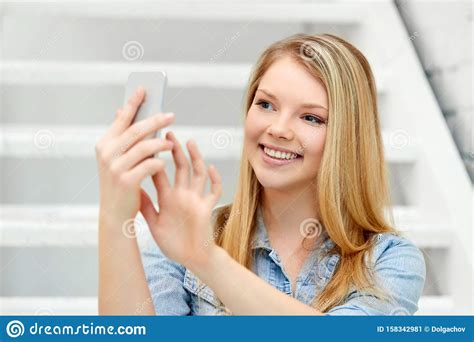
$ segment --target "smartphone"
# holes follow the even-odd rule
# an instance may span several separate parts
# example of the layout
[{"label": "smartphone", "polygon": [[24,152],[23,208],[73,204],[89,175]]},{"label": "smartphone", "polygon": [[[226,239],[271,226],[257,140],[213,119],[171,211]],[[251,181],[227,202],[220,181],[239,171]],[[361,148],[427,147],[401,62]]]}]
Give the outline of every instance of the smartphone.
[{"label": "smartphone", "polygon": [[[163,112],[163,105],[166,85],[167,83],[167,78],[166,73],[162,71],[156,72],[133,72],[129,75],[125,90],[124,106],[128,102],[129,98],[133,95],[139,86],[145,87],[145,95],[144,100],[138,109],[133,121],[133,123],[140,121],[158,113]],[[144,139],[157,137],[161,134],[160,130],[146,136]]]}]

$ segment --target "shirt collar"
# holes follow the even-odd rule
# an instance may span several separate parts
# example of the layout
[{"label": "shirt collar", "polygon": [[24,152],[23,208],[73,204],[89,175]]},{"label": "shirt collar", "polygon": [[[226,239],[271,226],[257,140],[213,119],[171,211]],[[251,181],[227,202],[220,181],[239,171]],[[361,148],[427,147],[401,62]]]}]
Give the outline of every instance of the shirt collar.
[{"label": "shirt collar", "polygon": [[261,210],[261,206],[258,206],[257,210],[256,221],[256,227],[253,238],[251,247],[254,249],[262,248],[270,250],[272,249],[269,240],[266,228],[264,224],[262,211]]}]

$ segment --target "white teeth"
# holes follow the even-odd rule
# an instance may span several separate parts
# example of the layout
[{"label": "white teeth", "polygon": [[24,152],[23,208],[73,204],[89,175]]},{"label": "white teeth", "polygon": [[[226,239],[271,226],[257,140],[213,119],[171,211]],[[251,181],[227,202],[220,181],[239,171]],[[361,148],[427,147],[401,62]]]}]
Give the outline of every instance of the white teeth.
[{"label": "white teeth", "polygon": [[270,149],[266,147],[264,147],[264,152],[268,155],[274,158],[286,160],[296,159],[297,155],[293,153],[287,153]]}]

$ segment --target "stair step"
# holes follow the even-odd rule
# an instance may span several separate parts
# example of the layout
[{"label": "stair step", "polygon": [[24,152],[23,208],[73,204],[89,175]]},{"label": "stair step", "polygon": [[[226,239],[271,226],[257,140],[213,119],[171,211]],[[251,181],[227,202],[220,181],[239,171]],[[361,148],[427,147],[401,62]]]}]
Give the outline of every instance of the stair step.
[{"label": "stair step", "polygon": [[[200,87],[242,89],[246,87],[252,68],[252,64],[232,63],[165,63],[147,62],[139,63],[109,62],[105,63],[97,62],[89,63],[67,62],[8,61],[4,61],[0,66],[0,72],[3,84],[52,85],[125,85],[130,72],[153,71],[163,71],[167,73],[169,86],[179,88]],[[374,68],[378,92],[382,93],[384,89],[383,78],[386,72]]]},{"label": "stair step", "polygon": [[121,85],[125,86],[128,77],[131,72],[156,71],[163,71],[167,73],[169,86],[178,88],[193,87],[245,88],[252,66],[248,64],[186,63],[152,63],[148,62],[138,63],[109,62],[105,63],[49,62],[15,62],[11,61],[2,63],[0,67],[3,79],[3,84],[52,85]]},{"label": "stair step", "polygon": [[219,1],[166,1],[161,0],[147,1],[140,2],[130,1],[115,2],[109,1],[99,1],[92,6],[72,1],[63,1],[59,3],[44,2],[38,1],[26,4],[12,2],[8,2],[3,5],[6,13],[13,16],[39,15],[44,16],[64,16],[88,18],[118,18],[122,19],[131,18],[151,18],[220,21],[227,22],[231,21],[246,22],[251,21],[301,23],[307,22],[336,25],[353,25],[361,23],[366,13],[366,7],[352,3],[343,2],[329,3],[309,3],[301,1],[293,1],[289,3],[283,3],[263,1],[242,2],[233,0],[223,3]]},{"label": "stair step", "polygon": [[[0,300],[0,314],[3,315],[98,315],[98,301],[97,297],[2,297]],[[419,303],[419,309],[415,315],[449,315],[453,308],[451,297],[447,296],[421,296]]]},{"label": "stair step", "polygon": [[[57,126],[51,125],[39,126],[3,125],[0,129],[0,156],[34,158],[46,157],[50,158],[59,157],[93,157],[95,153],[95,145],[98,140],[107,130],[107,126]],[[206,159],[239,159],[241,154],[243,135],[243,128],[234,126],[205,126],[201,127],[185,126],[177,126],[164,129],[162,135],[163,137],[167,131],[172,130],[183,145],[190,138],[194,138]],[[414,163],[417,158],[417,147],[412,144],[404,146],[393,144],[390,137],[392,133],[384,132],[383,137],[385,152],[387,161],[393,163]],[[166,159],[171,158],[169,153],[165,153],[162,157]]]},{"label": "stair step", "polygon": [[0,219],[0,245],[7,246],[84,246],[97,245],[97,238],[98,216],[99,209],[97,205],[84,206],[63,206],[39,205],[35,206],[15,205],[5,205],[0,208],[1,221]]},{"label": "stair step", "polygon": [[98,302],[97,297],[0,297],[0,315],[98,315]]},{"label": "stair step", "polygon": [[[92,246],[97,245],[98,207],[94,205],[49,206],[45,205],[32,206],[18,205],[5,205],[1,208],[0,233],[0,245],[7,246]],[[450,233],[448,229],[435,228],[430,230],[426,229],[421,222],[411,221],[410,226],[406,226],[407,222],[400,224],[406,236],[414,242],[419,248],[450,248]],[[148,229],[146,224],[140,225],[144,219],[139,215],[137,217],[139,228]],[[396,216],[398,211],[408,211],[412,209],[397,206],[394,210]]]},{"label": "stair step", "polygon": [[422,296],[419,301],[418,306],[419,304],[419,310],[414,315],[450,315],[454,314],[453,309],[454,311],[453,301],[451,296],[446,295],[442,296]]},{"label": "stair step", "polygon": [[449,248],[452,243],[452,234],[445,228],[449,225],[447,223],[433,222],[428,222],[422,218],[422,216],[417,208],[413,206],[394,206],[393,211],[395,224],[399,231],[400,231],[420,248]]},{"label": "stair step", "polygon": [[[82,157],[95,157],[95,144],[108,128],[107,126],[28,126],[4,125],[0,130],[0,155],[15,157],[61,157],[65,156]],[[196,139],[199,147],[206,158],[215,159],[233,159],[240,158],[242,139],[242,128],[229,126],[206,126],[201,128],[190,126],[175,126],[172,130],[183,145],[190,138]],[[170,130],[169,126],[161,132],[163,136]],[[171,158],[170,153],[164,153],[163,158],[167,159]]]}]

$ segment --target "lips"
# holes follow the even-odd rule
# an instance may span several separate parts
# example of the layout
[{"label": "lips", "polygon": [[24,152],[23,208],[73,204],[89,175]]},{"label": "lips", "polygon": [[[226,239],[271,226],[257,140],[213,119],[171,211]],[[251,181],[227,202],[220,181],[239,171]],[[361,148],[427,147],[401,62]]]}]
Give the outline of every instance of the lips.
[{"label": "lips", "polygon": [[273,150],[282,152],[287,153],[291,153],[296,154],[297,157],[295,158],[301,158],[303,157],[301,153],[299,153],[295,150],[286,149],[277,147],[273,145],[267,144],[259,144],[259,146],[263,151],[264,147],[266,147]]},{"label": "lips", "polygon": [[295,158],[291,159],[280,159],[274,158],[264,152],[264,147],[263,145],[259,145],[259,152],[261,156],[261,160],[262,160],[264,164],[270,167],[283,167],[287,165],[293,165],[293,164],[302,162],[303,157],[299,156]]}]

